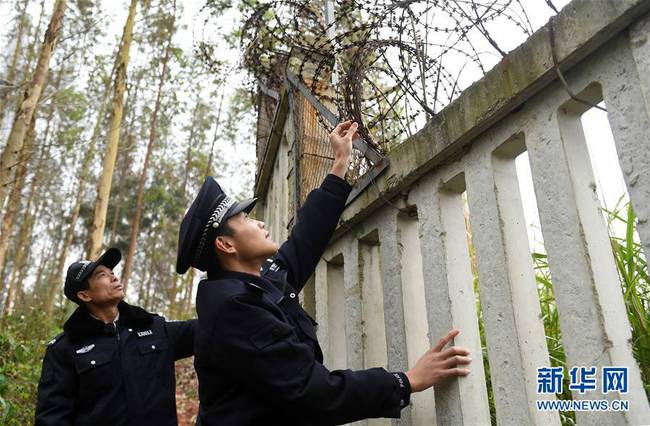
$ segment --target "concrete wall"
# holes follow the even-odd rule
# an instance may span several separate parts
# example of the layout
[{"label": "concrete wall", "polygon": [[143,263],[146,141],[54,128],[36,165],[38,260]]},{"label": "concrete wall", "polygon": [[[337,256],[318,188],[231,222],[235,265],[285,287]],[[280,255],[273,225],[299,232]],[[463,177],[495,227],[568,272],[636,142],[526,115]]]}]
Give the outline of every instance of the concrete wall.
[{"label": "concrete wall", "polygon": [[[629,390],[627,394],[574,393],[573,399],[625,399],[631,402],[628,412],[576,412],[578,424],[650,424],[650,408],[631,349],[631,334],[607,231],[597,196],[595,182],[579,116],[590,107],[573,99],[557,80],[551,47],[572,90],[593,104],[604,100],[626,185],[638,218],[638,232],[646,254],[650,246],[650,35],[649,0],[575,0],[550,23],[536,33],[412,137],[390,152],[391,167],[342,214],[347,226],[338,229],[314,276],[311,296],[327,367],[359,369],[376,365],[403,371],[453,326],[463,330],[455,342],[472,350],[472,374],[414,396],[412,406],[403,411],[402,424],[490,424],[490,420],[475,297],[479,296],[498,424],[559,424],[559,413],[540,412],[535,409],[537,367],[550,366],[514,161],[523,151],[528,153],[544,242],[548,256],[568,366],[629,366]],[[274,155],[261,157],[258,194],[266,199],[268,221],[277,219],[269,211],[286,181],[281,164],[274,170],[263,163]],[[278,108],[275,124],[285,134],[291,122]],[[476,261],[472,266],[466,240],[470,228]],[[475,294],[472,267],[479,275]]]}]

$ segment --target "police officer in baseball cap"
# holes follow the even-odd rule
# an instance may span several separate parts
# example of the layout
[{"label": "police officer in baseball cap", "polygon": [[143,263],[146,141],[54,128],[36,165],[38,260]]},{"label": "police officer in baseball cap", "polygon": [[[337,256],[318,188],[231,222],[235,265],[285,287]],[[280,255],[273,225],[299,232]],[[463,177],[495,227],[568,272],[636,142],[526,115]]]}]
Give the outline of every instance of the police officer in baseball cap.
[{"label": "police officer in baseball cap", "polygon": [[198,423],[205,425],[323,425],[347,423],[370,417],[400,417],[401,410],[409,404],[411,392],[423,391],[447,377],[467,375],[469,370],[456,367],[470,362],[467,349],[458,347],[443,349],[459,332],[455,329],[442,339],[407,372],[389,372],[382,368],[372,368],[360,371],[342,370],[329,371],[323,364],[323,355],[314,329],[315,322],[300,305],[297,296],[316,267],[336,227],[351,189],[345,178],[351,157],[352,140],[356,135],[357,124],[347,121],[338,125],[329,136],[336,161],[320,186],[311,192],[300,209],[288,240],[280,246],[272,240],[263,223],[248,216],[255,203],[255,198],[239,202],[227,196],[213,178],[207,178],[180,225],[177,271],[183,275],[191,266],[207,273],[207,278],[199,283],[196,300],[198,318],[195,361],[199,384],[200,405]]},{"label": "police officer in baseball cap", "polygon": [[36,425],[176,425],[175,382],[174,361],[192,355],[196,320],[168,322],[162,317],[124,302],[124,288],[112,269],[121,261],[121,252],[115,248],[110,248],[96,260],[75,262],[68,267],[63,291],[67,298],[79,305],[63,326],[64,331],[48,343],[39,382],[35,421]]}]

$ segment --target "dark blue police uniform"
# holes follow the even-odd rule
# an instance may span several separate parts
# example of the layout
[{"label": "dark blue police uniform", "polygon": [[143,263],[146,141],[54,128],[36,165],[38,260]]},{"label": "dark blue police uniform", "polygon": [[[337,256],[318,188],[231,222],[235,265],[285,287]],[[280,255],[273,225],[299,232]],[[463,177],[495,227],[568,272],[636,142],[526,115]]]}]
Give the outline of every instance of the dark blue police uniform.
[{"label": "dark blue police uniform", "polygon": [[167,321],[162,317],[121,301],[118,305],[119,317],[115,324],[106,324],[92,317],[84,306],[78,307],[64,325],[64,332],[51,341],[45,354],[38,392],[35,420],[35,425],[176,425],[175,380],[174,360],[193,355],[196,320],[184,321]]},{"label": "dark blue police uniform", "polygon": [[[311,192],[298,213],[298,219],[287,241],[282,245],[277,254],[264,265],[261,276],[244,273],[208,268],[208,278],[199,284],[196,302],[199,323],[196,330],[195,366],[199,380],[200,409],[198,423],[204,425],[322,425],[339,424],[372,417],[399,417],[401,409],[409,404],[410,388],[407,378],[402,372],[392,373],[380,368],[358,371],[344,370],[330,371],[322,364],[323,357],[314,328],[315,323],[299,304],[297,295],[313,272],[335,229],[351,187],[345,180],[330,173],[320,187]],[[196,243],[189,242],[200,234],[188,240],[187,233],[181,232],[178,271],[184,272],[182,257],[189,258]],[[187,215],[204,223],[218,204],[212,203],[206,214],[199,213],[199,205],[208,203],[195,200]],[[197,267],[197,263],[185,260],[185,264]],[[207,193],[204,187],[199,195]],[[225,220],[222,214],[215,217]]]}]

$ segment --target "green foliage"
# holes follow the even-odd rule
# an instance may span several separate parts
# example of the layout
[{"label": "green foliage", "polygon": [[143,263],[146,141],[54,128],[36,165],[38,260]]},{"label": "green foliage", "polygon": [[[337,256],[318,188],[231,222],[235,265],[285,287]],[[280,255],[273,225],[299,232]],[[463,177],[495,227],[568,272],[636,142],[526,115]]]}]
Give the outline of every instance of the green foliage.
[{"label": "green foliage", "polygon": [[[482,310],[480,301],[478,277],[474,273],[473,286],[474,292],[476,299],[476,307],[478,319],[479,331],[482,353],[483,365],[486,383],[491,423],[493,425],[497,425],[496,416],[496,405],[492,385],[490,368],[488,360],[488,354]],[[470,245],[472,258],[474,258],[473,245]]]},{"label": "green foliage", "polygon": [[[616,209],[607,212],[609,219],[610,230],[617,223],[625,225],[625,237],[615,237],[611,239],[612,247],[623,292],[629,322],[631,326],[633,354],[639,365],[642,379],[647,394],[650,395],[650,280],[648,276],[647,262],[641,245],[635,237],[636,216],[629,202],[622,210]],[[625,216],[621,215],[621,210],[626,212]]]},{"label": "green foliage", "polygon": [[65,147],[66,152],[71,151],[78,146],[85,128],[84,118],[89,107],[89,103],[84,93],[77,91],[72,88],[65,88],[58,92],[53,102],[56,102],[58,117],[60,121],[57,134],[57,142],[60,146]]},{"label": "green foliage", "polygon": [[[563,367],[564,371],[563,378],[563,392],[556,397],[561,400],[571,400],[572,398],[569,388],[569,377],[564,350],[561,337],[561,333],[558,313],[555,301],[553,288],[548,265],[547,255],[542,253],[532,253],[533,258],[542,317],[551,366],[556,367]],[[568,412],[560,412],[560,418],[563,425],[575,425],[575,414],[572,410]]]},{"label": "green foliage", "polygon": [[47,322],[45,314],[42,310],[31,308],[24,312],[19,312],[6,317],[3,321],[0,337],[0,424],[7,425],[24,425],[33,423],[37,386],[41,371],[42,361],[47,344],[60,330]]},{"label": "green foliage", "polygon": [[[635,238],[636,217],[630,203],[621,209],[617,208],[611,211],[606,211],[612,249],[618,272],[632,334],[633,354],[639,366],[646,391],[650,396],[650,335],[648,327],[650,323],[650,282],[648,278],[647,263],[640,244]],[[561,335],[559,318],[555,302],[550,272],[546,255],[541,253],[533,253],[533,258],[542,315],[551,364],[555,367],[561,366],[565,369],[563,393],[557,395],[558,399],[568,400],[572,398],[569,389],[569,377]],[[575,412],[560,412],[562,425],[575,425]],[[616,236],[615,228],[617,223],[624,225],[625,233],[623,237]]]},{"label": "green foliage", "polygon": [[[627,314],[631,329],[632,336],[633,354],[640,368],[641,376],[646,392],[650,396],[650,280],[648,276],[647,264],[643,249],[636,236],[636,216],[629,202],[624,207],[605,212],[609,229],[610,241],[619,276]],[[541,312],[551,366],[564,368],[563,393],[555,395],[561,400],[571,400],[572,396],[569,387],[570,381],[562,339],[560,320],[555,300],[550,270],[547,255],[543,253],[532,253]],[[491,424],[496,425],[496,416],[494,394],[491,383],[487,344],[481,307],[474,247],[470,239],[468,243],[474,278],[474,290],[476,297],[476,305],[491,419]],[[559,412],[562,425],[576,425],[575,412]],[[616,236],[621,232],[613,229],[625,229],[624,236]]]}]

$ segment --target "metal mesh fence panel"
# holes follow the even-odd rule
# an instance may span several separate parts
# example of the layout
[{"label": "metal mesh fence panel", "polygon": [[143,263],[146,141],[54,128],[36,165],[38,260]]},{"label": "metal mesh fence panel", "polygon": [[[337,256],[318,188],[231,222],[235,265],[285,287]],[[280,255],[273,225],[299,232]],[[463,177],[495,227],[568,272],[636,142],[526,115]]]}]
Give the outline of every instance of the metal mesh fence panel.
[{"label": "metal mesh fence panel", "polygon": [[299,205],[302,205],[310,191],[319,185],[330,170],[334,161],[332,148],[329,143],[329,130],[319,118],[317,109],[293,87],[292,92],[294,111],[294,126],[298,151],[299,195],[298,199]]},{"label": "metal mesh fence panel", "polygon": [[[312,104],[295,87],[290,88],[293,101],[294,126],[298,151],[299,197],[297,203],[302,204],[311,190],[318,186],[329,172],[334,162],[333,152],[329,140],[329,134],[333,128]],[[373,166],[364,155],[357,150],[353,150],[351,164],[345,179],[352,185]]]}]

